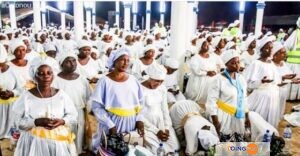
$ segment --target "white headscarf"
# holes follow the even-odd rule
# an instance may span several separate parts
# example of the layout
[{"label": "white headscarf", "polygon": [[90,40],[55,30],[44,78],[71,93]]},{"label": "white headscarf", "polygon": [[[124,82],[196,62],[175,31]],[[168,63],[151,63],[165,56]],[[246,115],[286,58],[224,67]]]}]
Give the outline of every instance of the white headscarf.
[{"label": "white headscarf", "polygon": [[165,68],[161,65],[157,64],[153,63],[155,64],[151,64],[145,71],[148,76],[153,79],[158,80],[164,80],[166,76],[167,72]]},{"label": "white headscarf", "polygon": [[272,58],[274,54],[275,55],[280,49],[285,48],[283,44],[282,43],[277,41],[278,42],[274,42],[273,45],[272,51],[271,54]]},{"label": "white headscarf", "polygon": [[167,66],[173,69],[178,69],[179,67],[179,63],[176,59],[172,58],[167,58],[165,64]]},{"label": "white headscarf", "polygon": [[209,130],[199,130],[198,133],[198,138],[200,142],[202,147],[206,150],[207,150],[211,147],[217,144],[218,142],[219,144],[219,138],[211,133]]},{"label": "white headscarf", "polygon": [[80,40],[78,43],[78,49],[85,47],[89,47],[92,48],[92,45],[89,41],[85,40]]},{"label": "white headscarf", "polygon": [[227,49],[224,53],[223,52],[222,59],[224,63],[225,64],[233,58],[238,57],[240,57],[239,53],[236,51],[238,50],[230,49],[228,51]]},{"label": "white headscarf", "polygon": [[53,66],[52,62],[49,62],[49,59],[41,59],[37,61],[32,63],[29,70],[31,76],[34,81],[35,81],[35,77],[39,67],[43,65],[47,65],[53,70],[52,66]]},{"label": "white headscarf", "polygon": [[55,45],[49,43],[45,45],[44,48],[45,52],[50,51],[57,51]]},{"label": "white headscarf", "polygon": [[197,54],[201,49],[203,44],[206,40],[202,38],[201,39],[197,39],[196,44],[197,50]]},{"label": "white headscarf", "polygon": [[130,53],[128,49],[123,47],[124,48],[120,48],[114,51],[113,50],[108,59],[107,65],[108,63],[108,68],[111,69],[112,69],[115,61],[120,57],[124,55],[128,55],[128,57]]},{"label": "white headscarf", "polygon": [[143,52],[144,53],[140,54],[140,58],[145,56],[145,53],[150,50],[154,50],[154,52],[156,52],[156,48],[155,45],[151,44],[150,44],[145,47],[144,48]]},{"label": "white headscarf", "polygon": [[298,17],[298,19],[296,23],[299,29],[300,27],[300,17]]},{"label": "white headscarf", "polygon": [[60,56],[59,61],[59,65],[61,66],[64,60],[68,57],[72,57],[76,59],[78,58],[77,55],[76,55],[73,53],[67,52],[69,53],[65,53]]},{"label": "white headscarf", "polygon": [[24,49],[27,49],[27,47],[22,40],[16,39],[18,40],[11,41],[11,44],[9,45],[10,49],[10,51],[13,55],[15,51],[18,47],[22,46],[26,48]]},{"label": "white headscarf", "polygon": [[266,36],[260,40],[258,48],[260,51],[262,47],[263,48],[268,42],[272,42],[273,38],[271,37]]},{"label": "white headscarf", "polygon": [[226,50],[228,50],[232,47],[236,45],[236,43],[231,41],[227,43],[225,47]]},{"label": "white headscarf", "polygon": [[245,48],[246,51],[250,45],[256,38],[256,37],[252,35],[253,36],[248,36],[245,42],[245,46],[246,50]]},{"label": "white headscarf", "polygon": [[215,49],[217,47],[222,38],[223,37],[218,36],[214,38],[213,37],[212,43],[212,45]]}]

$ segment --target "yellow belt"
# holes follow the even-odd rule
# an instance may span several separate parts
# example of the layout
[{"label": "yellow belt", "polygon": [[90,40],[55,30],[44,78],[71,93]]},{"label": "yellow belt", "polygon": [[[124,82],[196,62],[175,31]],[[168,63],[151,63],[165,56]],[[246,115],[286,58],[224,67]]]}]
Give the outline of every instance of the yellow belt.
[{"label": "yellow belt", "polygon": [[[227,113],[231,115],[231,116],[235,116],[237,109],[235,106],[228,104],[220,100],[217,101],[218,108]],[[246,109],[245,108],[245,112],[247,112],[250,110]]]},{"label": "yellow belt", "polygon": [[2,105],[6,104],[10,104],[14,102],[19,98],[17,97],[12,97],[6,100],[2,99],[0,99],[0,104],[4,104]]},{"label": "yellow belt", "polygon": [[136,107],[132,109],[116,108],[109,108],[108,111],[114,114],[119,116],[126,117],[135,115],[139,113],[142,107],[140,106],[142,105],[140,105],[136,106]]},{"label": "yellow belt", "polygon": [[38,137],[52,140],[61,141],[65,141],[69,143],[69,144],[73,143],[73,142],[75,138],[75,134],[71,132],[71,131],[68,127],[64,126],[60,126],[52,130],[48,130],[42,127],[36,127],[31,129],[31,131],[30,131],[33,136],[37,136]]}]

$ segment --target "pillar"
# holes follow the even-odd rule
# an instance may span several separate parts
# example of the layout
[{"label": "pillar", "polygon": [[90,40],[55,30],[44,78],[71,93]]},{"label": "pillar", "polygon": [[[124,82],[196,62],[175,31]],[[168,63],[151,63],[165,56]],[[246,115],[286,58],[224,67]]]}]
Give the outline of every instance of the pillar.
[{"label": "pillar", "polygon": [[194,18],[193,22],[194,20],[192,31],[193,29],[193,34],[196,34],[197,30],[198,22],[198,11],[199,13],[198,7],[198,3],[200,2],[194,2],[193,15],[193,20]]},{"label": "pillar", "polygon": [[172,58],[178,59],[180,63],[182,63],[184,58],[184,55],[186,51],[185,44],[186,46],[186,38],[182,36],[186,36],[187,24],[186,25],[187,19],[188,3],[185,1],[172,1],[171,10],[171,38],[170,43],[171,47],[170,48],[172,53],[170,54]]},{"label": "pillar", "polygon": [[245,6],[245,1],[240,1],[240,5],[239,14],[240,27],[238,28],[240,28],[240,32],[243,33],[243,26],[244,20]]},{"label": "pillar", "polygon": [[160,1],[160,21],[164,26],[164,22],[165,10],[165,3],[167,2],[163,1]]},{"label": "pillar", "polygon": [[118,28],[119,26],[120,28],[120,22],[119,24],[120,19],[119,21],[120,13],[120,8],[119,3],[121,2],[117,1],[115,3],[115,14],[116,14],[115,18],[115,22]]},{"label": "pillar", "polygon": [[146,4],[146,30],[148,30],[149,32],[150,28],[151,16],[151,1],[147,1]]},{"label": "pillar", "polygon": [[196,27],[194,26],[195,22],[194,15],[195,14],[193,9],[194,9],[195,2],[193,1],[187,1],[187,5],[186,20],[187,29],[186,30],[186,36],[185,34],[186,40],[186,47],[187,49],[190,44],[190,39],[194,34],[194,30],[192,30]]},{"label": "pillar", "polygon": [[133,5],[129,2],[123,2],[124,4],[124,29],[126,30],[130,30],[130,26],[131,12],[131,5]]},{"label": "pillar", "polygon": [[74,1],[74,7],[73,5],[74,9],[73,7],[74,13],[74,22],[75,32],[75,36],[76,40],[80,40],[82,35],[83,35],[84,31],[84,26],[83,22],[84,24],[83,11],[83,1]]},{"label": "pillar", "polygon": [[41,21],[40,6],[40,1],[33,1],[33,5],[34,19],[34,33],[36,33],[41,30]]},{"label": "pillar", "polygon": [[46,1],[41,1],[41,9],[42,23],[42,28],[46,28]]},{"label": "pillar", "polygon": [[96,28],[96,2],[93,2],[92,13],[92,28]]},{"label": "pillar", "polygon": [[135,30],[137,25],[137,20],[138,6],[138,2],[136,1],[134,1],[132,5],[132,9],[133,19],[133,30]]},{"label": "pillar", "polygon": [[87,32],[91,31],[91,22],[92,8],[86,8],[86,28]]},{"label": "pillar", "polygon": [[11,2],[13,1],[9,2],[9,14],[10,18],[11,28],[17,28],[16,21],[15,5],[15,2]]},{"label": "pillar", "polygon": [[265,5],[264,1],[259,1],[256,6],[257,8],[256,20],[255,31],[255,35],[257,35],[261,32],[263,21],[263,17]]}]

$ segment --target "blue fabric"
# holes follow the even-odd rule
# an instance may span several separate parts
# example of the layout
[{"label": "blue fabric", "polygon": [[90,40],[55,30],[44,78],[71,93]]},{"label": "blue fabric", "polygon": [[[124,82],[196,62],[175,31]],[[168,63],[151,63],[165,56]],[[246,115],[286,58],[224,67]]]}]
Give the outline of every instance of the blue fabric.
[{"label": "blue fabric", "polygon": [[227,70],[225,68],[224,73],[225,75],[230,82],[237,90],[238,95],[237,96],[237,110],[235,116],[236,118],[241,119],[245,117],[244,102],[244,91],[242,86],[239,81],[238,74],[236,73],[235,72],[236,80],[232,79]]}]

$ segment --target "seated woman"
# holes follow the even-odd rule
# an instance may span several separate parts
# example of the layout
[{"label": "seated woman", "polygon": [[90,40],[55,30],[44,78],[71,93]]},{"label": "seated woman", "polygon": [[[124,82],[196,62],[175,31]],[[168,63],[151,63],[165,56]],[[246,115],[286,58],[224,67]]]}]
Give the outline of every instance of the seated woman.
[{"label": "seated woman", "polygon": [[155,56],[155,51],[156,49],[154,45],[147,45],[143,51],[143,52],[138,60],[137,58],[133,63],[132,67],[131,72],[139,81],[143,81],[144,80],[143,76],[145,75],[145,70],[152,64],[156,63],[154,56]]},{"label": "seated woman", "polygon": [[143,102],[145,107],[143,111],[148,112],[144,114],[145,131],[145,135],[146,147],[155,155],[160,143],[163,142],[166,153],[173,152],[179,149],[179,143],[176,136],[174,129],[172,127],[172,123],[169,114],[168,106],[167,101],[167,91],[165,86],[161,85],[166,75],[166,69],[162,66],[157,64],[153,64],[147,68],[145,72],[149,77],[149,79],[143,82],[142,86],[144,93],[144,98]]},{"label": "seated woman", "polygon": [[177,102],[171,106],[170,111],[170,116],[172,120],[173,126],[175,130],[179,140],[180,140],[181,144],[186,146],[185,155],[192,155],[196,153],[199,149],[208,150],[211,146],[215,145],[219,142],[219,138],[217,133],[213,124],[201,116],[201,109],[198,104],[193,101],[189,100],[183,100]]},{"label": "seated woman", "polygon": [[2,50],[0,52],[0,118],[0,139],[7,138],[11,137],[10,136],[9,132],[12,127],[14,122],[14,118],[12,110],[13,105],[17,98],[21,93],[23,89],[23,87],[19,81],[18,80],[17,76],[12,70],[9,65],[6,64],[7,58],[7,52]]},{"label": "seated woman", "polygon": [[89,80],[84,79],[82,76],[75,72],[75,71],[77,67],[76,55],[70,53],[63,56],[62,56],[59,62],[62,70],[57,76],[55,79],[54,84],[55,88],[61,89],[67,93],[74,103],[78,113],[78,124],[74,126],[72,130],[76,133],[76,137],[75,141],[76,143],[77,153],[80,154],[83,152],[84,139],[85,123],[85,116],[84,111],[91,93],[90,87],[88,81]]},{"label": "seated woman", "polygon": [[166,59],[165,65],[164,65],[167,71],[167,74],[165,79],[164,84],[166,87],[168,92],[167,93],[167,100],[168,104],[172,104],[176,102],[177,101],[184,100],[186,99],[182,93],[179,89],[179,84],[178,86],[179,79],[178,81],[179,75],[178,71],[179,65],[179,64],[177,60],[173,58],[170,58]]},{"label": "seated woman", "polygon": [[99,123],[97,133],[93,138],[93,144],[94,152],[97,152],[100,147],[101,143],[103,129],[106,134],[114,134],[134,131],[136,129],[142,137],[144,133],[143,114],[141,113],[142,107],[142,102],[143,94],[141,86],[137,79],[133,76],[126,73],[129,63],[129,54],[128,49],[122,48],[112,52],[109,58],[108,62],[108,66],[111,72],[101,78],[97,84],[95,88],[94,92],[90,98],[92,102],[92,110],[96,118]]},{"label": "seated woman", "polygon": [[63,91],[51,87],[52,82],[54,77],[52,69],[49,65],[42,62],[35,66],[32,71],[32,76],[36,82],[37,86],[29,91],[25,91],[16,102],[13,108],[13,110],[16,116],[16,122],[17,126],[21,131],[21,135],[18,141],[14,156],[25,155],[33,155],[35,156],[40,155],[47,156],[56,155],[73,156],[77,155],[75,146],[73,141],[75,137],[71,132],[70,126],[77,123],[77,112],[74,104],[68,95]]},{"label": "seated woman", "polygon": [[222,59],[227,67],[222,74],[217,75],[209,87],[208,91],[208,95],[206,105],[206,110],[211,117],[213,123],[216,128],[217,132],[220,136],[220,141],[225,142],[229,141],[234,134],[234,141],[239,142],[243,141],[243,135],[245,131],[245,127],[250,127],[250,122],[248,116],[248,107],[246,99],[247,93],[246,89],[247,85],[244,79],[238,72],[240,67],[239,56],[237,51],[231,49],[223,53]]}]

